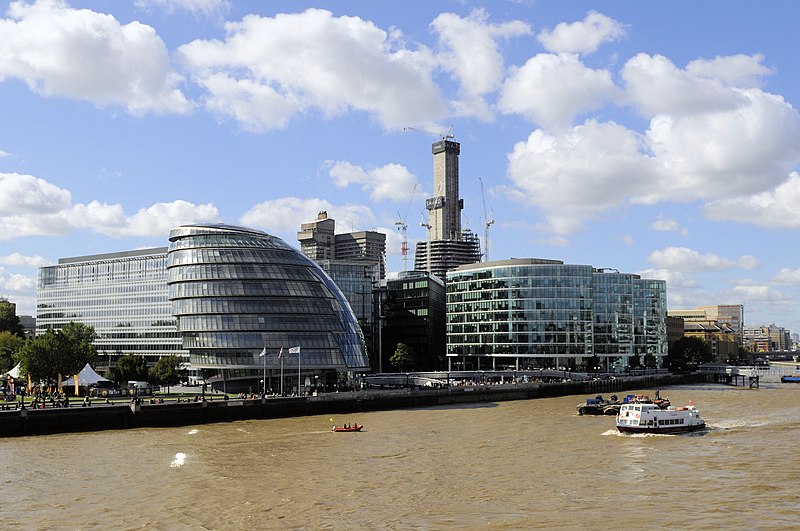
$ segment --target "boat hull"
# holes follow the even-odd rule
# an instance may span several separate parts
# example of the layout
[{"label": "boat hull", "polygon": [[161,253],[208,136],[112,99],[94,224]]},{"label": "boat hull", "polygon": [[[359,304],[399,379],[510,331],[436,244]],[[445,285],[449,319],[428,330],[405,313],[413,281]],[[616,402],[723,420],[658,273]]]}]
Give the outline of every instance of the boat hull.
[{"label": "boat hull", "polygon": [[784,383],[800,383],[800,376],[782,376],[781,378],[781,382]]},{"label": "boat hull", "polygon": [[622,426],[618,425],[617,428],[621,433],[638,433],[661,434],[677,434],[698,431],[706,428],[705,422],[700,424],[679,426],[650,427],[646,426]]},{"label": "boat hull", "polygon": [[356,425],[358,426],[346,427],[336,427],[332,428],[332,431],[337,433],[342,432],[359,432],[363,429],[363,425]]}]

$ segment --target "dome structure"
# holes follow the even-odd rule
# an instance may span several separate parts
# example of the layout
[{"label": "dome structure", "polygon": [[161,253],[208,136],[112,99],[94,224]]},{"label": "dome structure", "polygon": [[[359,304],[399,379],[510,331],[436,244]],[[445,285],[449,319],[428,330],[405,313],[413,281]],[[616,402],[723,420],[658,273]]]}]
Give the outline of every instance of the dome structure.
[{"label": "dome structure", "polygon": [[[326,273],[314,262],[279,238],[261,231],[228,225],[199,224],[177,227],[170,232],[167,270],[169,297],[184,347],[189,351],[191,364],[216,375],[215,382],[224,380],[228,391],[250,388],[259,390],[261,377],[286,362],[289,389],[296,389],[299,377],[301,391],[311,385],[338,381],[335,373],[369,370],[363,336],[355,316],[343,294]],[[292,370],[296,366],[302,374]]]}]

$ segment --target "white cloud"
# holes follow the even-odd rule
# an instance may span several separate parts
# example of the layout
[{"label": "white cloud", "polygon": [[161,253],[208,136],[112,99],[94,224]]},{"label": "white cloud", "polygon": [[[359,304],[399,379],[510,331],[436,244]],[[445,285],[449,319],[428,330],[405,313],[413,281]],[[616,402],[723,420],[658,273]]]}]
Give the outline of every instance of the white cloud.
[{"label": "white cloud", "polygon": [[702,254],[692,249],[684,247],[669,247],[664,249],[655,251],[647,257],[647,261],[653,264],[660,269],[681,272],[697,272],[720,271],[737,268],[746,269],[754,269],[760,266],[754,257],[748,255],[742,256],[737,260],[730,260],[711,253]]},{"label": "white cloud", "polygon": [[242,215],[241,220],[242,225],[259,228],[271,234],[282,237],[290,244],[296,244],[296,234],[302,223],[310,222],[316,220],[319,212],[326,211],[328,217],[336,220],[336,232],[341,233],[362,230],[369,230],[375,224],[375,217],[370,208],[366,206],[353,204],[343,205],[334,205],[326,200],[317,198],[302,199],[295,197],[286,197],[267,201],[255,205]]},{"label": "white cloud", "polygon": [[63,96],[89,101],[99,106],[121,105],[134,115],[148,112],[169,113],[184,113],[191,110],[191,105],[177,86],[180,80],[169,66],[169,55],[165,45],[152,27],[136,22],[123,25],[112,16],[85,9],[72,9],[66,2],[57,0],[42,0],[31,4],[24,2],[11,2],[8,12],[8,18],[0,19],[0,48],[3,52],[3,59],[0,63],[0,81],[8,77],[22,79],[32,89],[46,96]]},{"label": "white cloud", "polygon": [[617,95],[618,91],[609,72],[605,70],[596,70],[586,67],[576,55],[564,54],[538,54],[526,62],[522,67],[510,69],[509,75],[504,84],[497,108],[507,114],[516,113],[521,114],[541,124],[546,128],[562,128],[569,125],[574,117],[582,113],[598,108]]},{"label": "white cloud", "polygon": [[12,173],[0,173],[0,217],[10,215],[39,214],[57,211],[67,207],[71,201],[71,196],[70,192],[35,176]]},{"label": "white cloud", "polygon": [[763,66],[764,56],[760,54],[752,55],[739,54],[730,56],[718,56],[712,60],[700,59],[690,62],[685,70],[690,74],[697,77],[704,77],[718,80],[729,85],[743,87],[759,87],[762,83],[762,78],[773,73],[771,69]]},{"label": "white cloud", "polygon": [[5,151],[1,150],[0,151],[0,159],[2,158],[6,158],[11,156],[11,154]]},{"label": "white cloud", "polygon": [[462,99],[455,104],[460,114],[475,115],[486,120],[491,119],[491,113],[482,96],[495,90],[502,80],[504,73],[504,59],[498,48],[497,40],[501,38],[507,39],[517,36],[529,34],[532,30],[526,22],[514,21],[501,24],[487,24],[488,13],[481,9],[476,9],[466,18],[450,13],[441,14],[430,24],[438,35],[441,50],[437,57],[439,64],[447,71],[451,72],[460,82]]},{"label": "white cloud", "polygon": [[617,21],[598,12],[590,11],[583,21],[569,23],[561,22],[552,30],[542,30],[537,37],[544,47],[550,51],[561,53],[577,53],[588,54],[597,50],[601,44],[618,40],[624,37],[626,33],[624,25]]},{"label": "white cloud", "polygon": [[688,229],[681,227],[677,221],[673,219],[666,219],[659,217],[660,218],[651,223],[651,228],[658,232],[676,232],[682,235],[688,235]]},{"label": "white cloud", "polygon": [[212,204],[198,205],[179,200],[168,203],[158,203],[140,210],[133,216],[127,216],[120,204],[107,204],[94,201],[87,204],[72,204],[70,192],[35,176],[0,173],[0,240],[4,240],[37,235],[63,235],[77,229],[88,229],[98,233],[113,236],[166,236],[171,228],[181,224],[219,221],[220,215]]},{"label": "white cloud", "polygon": [[444,101],[431,76],[434,62],[428,49],[413,51],[400,47],[398,33],[389,35],[371,22],[355,17],[335,17],[328,11],[309,8],[306,12],[265,17],[250,14],[238,22],[226,23],[226,40],[196,40],[179,48],[175,54],[190,72],[194,80],[209,91],[205,106],[219,114],[236,119],[248,130],[259,131],[284,127],[294,114],[319,113],[331,117],[352,110],[373,114],[387,129],[398,129],[410,123],[427,123],[443,117]]},{"label": "white cloud", "polygon": [[776,273],[772,279],[773,283],[781,285],[796,286],[800,286],[800,269],[781,268],[777,274]]},{"label": "white cloud", "polygon": [[162,9],[168,13],[172,13],[180,10],[189,12],[195,15],[211,16],[225,14],[230,8],[232,3],[228,0],[135,0],[135,5],[141,9],[150,9],[157,8]]},{"label": "white cloud", "polygon": [[37,283],[35,278],[17,274],[13,274],[0,267],[0,292],[13,294],[30,292],[35,291]]},{"label": "white cloud", "polygon": [[624,202],[627,194],[643,193],[650,186],[655,170],[649,160],[640,154],[641,138],[631,131],[614,123],[599,123],[591,120],[558,136],[551,136],[540,130],[534,131],[526,141],[518,143],[508,157],[508,175],[526,202],[539,206],[545,212],[550,229],[561,234],[571,233],[579,229],[584,221]]},{"label": "white cloud", "polygon": [[741,285],[733,287],[733,291],[740,300],[744,300],[748,302],[775,302],[788,301],[792,299],[789,295],[773,288],[765,284],[763,285]]},{"label": "white cloud", "polygon": [[338,188],[345,188],[350,185],[360,185],[363,190],[369,193],[372,200],[378,201],[382,200],[407,201],[417,194],[418,179],[404,166],[392,163],[381,167],[368,170],[344,161],[331,163],[329,174],[334,178],[334,182]]},{"label": "white cloud", "polygon": [[41,256],[25,256],[15,252],[10,255],[4,256],[0,256],[0,264],[7,265],[17,265],[35,267],[42,267],[51,264],[48,260]]},{"label": "white cloud", "polygon": [[705,215],[710,219],[721,221],[735,221],[768,228],[800,228],[800,174],[792,172],[786,181],[772,190],[758,194],[735,197],[708,202],[704,208]]}]

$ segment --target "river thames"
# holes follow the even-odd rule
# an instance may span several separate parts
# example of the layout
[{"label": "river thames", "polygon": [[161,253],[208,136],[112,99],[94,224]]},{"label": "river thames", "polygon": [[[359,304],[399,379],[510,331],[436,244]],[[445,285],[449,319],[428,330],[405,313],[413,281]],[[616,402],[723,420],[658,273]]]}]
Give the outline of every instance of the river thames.
[{"label": "river thames", "polygon": [[0,518],[4,529],[519,529],[544,528],[627,529],[797,528],[800,508],[800,385],[772,384],[752,389],[705,384],[662,389],[661,394],[680,406],[692,399],[709,425],[707,431],[688,435],[619,435],[612,417],[576,416],[576,405],[587,398],[583,396],[379,412],[333,417],[333,423],[364,423],[362,433],[332,433],[330,416],[248,421],[175,428],[129,430],[0,439],[0,461],[3,465],[3,491]]}]

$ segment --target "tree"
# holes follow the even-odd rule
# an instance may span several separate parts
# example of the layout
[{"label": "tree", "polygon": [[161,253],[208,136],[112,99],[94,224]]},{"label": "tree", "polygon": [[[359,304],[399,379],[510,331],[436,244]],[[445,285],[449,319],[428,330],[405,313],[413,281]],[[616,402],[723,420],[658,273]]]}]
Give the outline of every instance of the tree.
[{"label": "tree", "polygon": [[79,323],[70,322],[61,330],[55,331],[51,329],[46,331],[44,335],[25,342],[19,352],[21,367],[22,372],[30,375],[32,379],[57,383],[59,378],[71,374],[78,373],[87,363],[91,364],[96,362],[97,354],[95,348],[90,342],[95,336],[93,328]]},{"label": "tree", "polygon": [[389,361],[395,367],[401,372],[409,370],[413,367],[413,349],[408,345],[404,343],[398,343],[395,351]]},{"label": "tree", "polygon": [[169,392],[169,387],[175,385],[185,377],[185,371],[182,367],[182,360],[176,355],[168,355],[160,358],[151,371],[151,376],[155,383],[167,386],[167,392]]},{"label": "tree", "polygon": [[16,360],[18,351],[21,349],[25,342],[25,340],[17,335],[7,330],[0,331],[0,374],[7,372],[15,366],[17,362]]},{"label": "tree", "polygon": [[649,352],[644,355],[644,366],[647,368],[654,369],[658,367],[658,362],[656,356]]},{"label": "tree", "polygon": [[148,380],[149,374],[147,364],[145,358],[139,355],[131,354],[126,354],[119,358],[114,369],[115,376],[115,380],[119,385],[124,385],[129,381],[143,381]]},{"label": "tree", "polygon": [[21,324],[19,318],[16,314],[15,305],[5,300],[0,300],[0,331],[7,331],[21,338],[25,338],[24,328]]},{"label": "tree", "polygon": [[675,373],[690,372],[696,370],[700,364],[713,361],[713,354],[709,345],[701,339],[696,337],[683,337],[676,341],[670,350],[668,358],[668,365],[670,372]]}]

